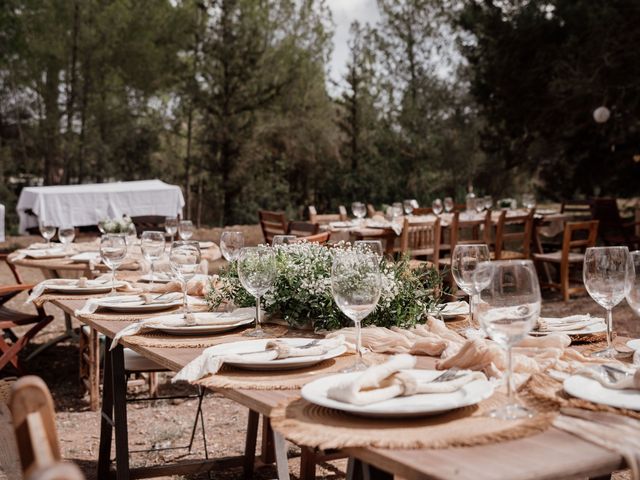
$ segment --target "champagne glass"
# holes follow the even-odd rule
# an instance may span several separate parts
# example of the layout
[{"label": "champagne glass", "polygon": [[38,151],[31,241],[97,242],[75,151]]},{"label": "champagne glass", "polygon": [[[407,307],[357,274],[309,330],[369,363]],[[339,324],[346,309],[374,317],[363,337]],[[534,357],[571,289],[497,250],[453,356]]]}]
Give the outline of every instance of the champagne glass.
[{"label": "champagne glass", "polygon": [[363,220],[362,219],[366,216],[366,207],[364,203],[360,202],[353,202],[351,206],[351,209],[353,214],[357,219],[359,223]]},{"label": "champagne glass", "polygon": [[437,198],[432,203],[432,207],[433,213],[437,216],[439,216],[443,211],[443,203],[441,199]]},{"label": "champagne glass", "polygon": [[296,243],[295,242],[297,238],[295,235],[275,235],[272,240],[272,246],[284,245],[288,245],[294,243]]},{"label": "champagne glass", "polygon": [[640,315],[640,251],[634,251],[629,254],[629,264],[628,268],[629,272],[627,279],[628,283],[626,299],[629,306],[634,310],[637,315]]},{"label": "champagne glass", "polygon": [[186,241],[190,240],[193,235],[193,224],[191,220],[183,220],[179,222],[178,229],[178,234],[181,240]]},{"label": "champagne glass", "polygon": [[242,285],[250,294],[256,298],[256,325],[255,329],[244,334],[246,336],[262,338],[268,336],[262,329],[261,322],[260,298],[273,287],[277,276],[277,272],[276,257],[273,249],[266,246],[258,246],[256,247],[246,247],[241,250],[237,263],[239,279]]},{"label": "champagne glass", "polygon": [[444,202],[444,208],[447,213],[449,213],[453,210],[455,205],[452,197],[445,197]]},{"label": "champagne glass", "polygon": [[413,212],[414,208],[413,200],[405,200],[404,199],[403,204],[404,211],[407,216],[411,216]]},{"label": "champagne glass", "polygon": [[42,222],[39,226],[39,230],[42,237],[46,240],[47,244],[47,248],[50,248],[51,244],[51,239],[55,236],[56,232],[56,227],[46,222]]},{"label": "champagne glass", "polygon": [[58,230],[58,237],[60,241],[64,246],[66,251],[68,250],[75,237],[75,230],[73,226],[61,226]]},{"label": "champagne glass", "polygon": [[490,417],[508,420],[531,417],[534,413],[516,401],[514,397],[512,383],[512,347],[528,335],[535,325],[540,313],[541,299],[540,290],[535,268],[531,260],[505,260],[507,261],[481,262],[475,270],[473,277],[478,282],[474,288],[479,292],[477,312],[481,325],[492,340],[507,350],[507,369],[505,373],[505,379],[507,386],[507,404],[489,412]]},{"label": "champagne glass", "polygon": [[225,259],[230,262],[237,260],[241,250],[244,246],[244,237],[242,232],[236,231],[226,231],[221,234],[220,245],[221,251]]},{"label": "champagne glass", "polygon": [[177,241],[172,243],[169,258],[172,271],[181,283],[183,296],[183,317],[189,324],[189,316],[190,316],[187,292],[188,281],[194,277],[198,270],[201,260],[201,253],[198,241]]},{"label": "champagne glass", "polygon": [[530,193],[526,193],[522,195],[522,203],[524,207],[528,209],[532,209],[535,208],[536,204],[536,200],[534,195]]},{"label": "champagne glass", "polygon": [[168,235],[170,235],[171,239],[171,243],[173,244],[175,235],[178,231],[178,222],[179,224],[177,217],[166,217],[165,220],[165,230]]},{"label": "champagne glass", "polygon": [[337,251],[332,263],[331,280],[331,288],[334,299],[340,310],[350,319],[354,322],[356,331],[356,345],[357,355],[355,363],[348,371],[358,371],[366,368],[362,360],[361,335],[361,322],[376,308],[381,292],[381,280],[379,266],[379,257],[370,253],[351,251]]},{"label": "champagne glass", "polygon": [[116,277],[116,270],[122,263],[126,257],[127,253],[127,245],[125,237],[119,234],[106,234],[101,237],[100,248],[100,254],[104,264],[112,270],[112,289],[109,295],[115,295],[116,291],[115,283]]},{"label": "champagne glass", "polygon": [[485,209],[489,210],[492,208],[493,204],[493,200],[491,196],[489,195],[485,196],[484,195],[484,199]]},{"label": "champagne glass", "polygon": [[371,253],[377,255],[380,259],[383,255],[383,248],[381,240],[356,240],[354,243],[354,248],[359,251]]},{"label": "champagne glass", "polygon": [[153,231],[143,231],[141,238],[141,250],[144,257],[150,264],[150,284],[149,289],[151,290],[154,285],[154,261],[160,260],[164,254],[165,246],[165,237],[163,232]]},{"label": "champagne glass", "polygon": [[469,297],[469,319],[471,324],[474,325],[474,319],[473,315],[474,309],[474,296],[478,293],[475,289],[473,275],[475,270],[481,262],[490,261],[489,247],[485,244],[458,244],[454,249],[451,260],[451,269],[453,277],[458,287],[466,293]]},{"label": "champagne glass", "polygon": [[629,249],[625,246],[614,246],[610,247],[593,247],[586,249],[583,268],[583,280],[587,291],[594,301],[607,310],[606,333],[607,347],[603,350],[592,353],[592,356],[604,358],[613,358],[617,357],[617,351],[613,348],[611,336],[613,324],[612,309],[624,299],[630,286],[629,277],[632,273],[629,264]]}]

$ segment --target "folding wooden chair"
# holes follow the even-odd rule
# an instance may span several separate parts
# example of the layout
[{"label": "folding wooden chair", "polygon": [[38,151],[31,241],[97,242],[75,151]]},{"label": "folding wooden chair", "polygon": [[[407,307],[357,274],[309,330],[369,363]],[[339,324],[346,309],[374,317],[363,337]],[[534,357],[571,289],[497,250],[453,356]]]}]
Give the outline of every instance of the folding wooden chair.
[{"label": "folding wooden chair", "polygon": [[266,243],[271,244],[274,236],[277,235],[285,235],[288,231],[288,222],[285,213],[279,212],[260,210],[259,215],[260,224],[262,229],[264,239]]},{"label": "folding wooden chair", "polygon": [[162,216],[154,215],[149,215],[145,216],[138,216],[130,217],[136,228],[137,235],[139,236],[145,231],[157,231],[164,232],[165,230],[164,225],[166,217]]},{"label": "folding wooden chair", "polygon": [[[473,214],[467,217],[465,213],[455,211],[449,228],[449,244],[440,244],[440,251],[449,251],[451,255],[457,244],[485,244],[489,245],[491,240],[491,213],[488,209],[483,215],[479,215]],[[451,263],[451,256],[444,258],[439,258],[437,263],[446,267],[450,267]]]},{"label": "folding wooden chair", "polygon": [[400,239],[400,250],[401,254],[409,255],[412,259],[410,263],[410,267],[416,267],[423,263],[419,259],[429,260],[430,259],[435,265],[439,257],[439,251],[441,231],[441,225],[439,217],[435,221],[419,222],[410,222],[408,218],[405,218],[402,233]]},{"label": "folding wooden chair", "polygon": [[[501,212],[496,228],[495,243],[495,249],[492,253],[492,258],[496,260],[509,259],[526,259],[530,258],[534,216],[534,208],[526,214],[508,217],[506,211]],[[505,246],[512,246],[517,243],[521,248],[521,251],[505,249]]]},{"label": "folding wooden chair", "polygon": [[317,223],[313,223],[301,221],[290,221],[287,234],[294,235],[298,237],[303,237],[317,234],[319,231],[319,226]]},{"label": "folding wooden chair", "polygon": [[315,206],[311,205],[308,208],[309,221],[316,224],[323,225],[333,222],[340,221],[344,221],[348,220],[348,215],[345,206],[341,205],[339,207],[339,212],[336,214],[318,214]]}]

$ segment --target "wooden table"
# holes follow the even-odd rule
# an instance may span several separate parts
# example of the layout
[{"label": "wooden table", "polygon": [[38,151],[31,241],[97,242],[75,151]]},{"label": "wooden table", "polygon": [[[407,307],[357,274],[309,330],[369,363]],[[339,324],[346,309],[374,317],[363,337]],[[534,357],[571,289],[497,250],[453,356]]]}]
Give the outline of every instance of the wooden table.
[{"label": "wooden table", "polygon": [[[612,471],[626,467],[621,456],[552,427],[545,432],[518,440],[474,447],[441,449],[393,450],[373,448],[349,448],[344,451],[357,462],[350,462],[355,477],[360,466],[365,473],[364,477],[387,479],[395,475],[407,480],[428,479],[474,479],[515,480],[563,478],[606,478]],[[103,399],[99,465],[99,478],[107,478],[112,428],[108,421],[114,419],[115,431],[117,474],[119,479],[134,478],[139,472],[129,470],[127,447],[126,414],[124,407],[124,382],[122,348],[126,346],[170,370],[177,371],[200,353],[201,349],[187,348],[163,348],[147,347],[127,342],[126,336],[117,348],[105,355],[105,381],[103,391]],[[251,478],[255,455],[255,440],[259,414],[268,419],[276,405],[299,396],[299,390],[275,391],[222,389],[218,392],[248,408],[250,412],[244,463],[246,478]],[[85,322],[110,339],[130,322],[120,321],[86,321]],[[283,438],[275,434],[274,440],[279,479],[287,479],[286,451]],[[71,314],[82,305],[84,301],[54,301],[53,303]],[[303,448],[302,469],[308,475],[312,467],[313,451]],[[435,358],[419,357],[420,366],[427,367],[434,365]],[[224,343],[232,335],[220,335],[220,343]],[[166,474],[170,467],[165,465],[160,471]]]}]

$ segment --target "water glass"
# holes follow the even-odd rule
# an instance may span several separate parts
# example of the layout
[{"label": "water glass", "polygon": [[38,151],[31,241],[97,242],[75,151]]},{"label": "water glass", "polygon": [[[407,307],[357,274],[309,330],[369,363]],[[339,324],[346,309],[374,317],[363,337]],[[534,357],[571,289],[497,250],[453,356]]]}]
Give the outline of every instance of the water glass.
[{"label": "water glass", "polygon": [[493,204],[493,200],[491,196],[489,195],[485,196],[484,197],[484,205],[486,210],[490,210],[492,208]]},{"label": "water glass", "polygon": [[384,252],[381,240],[356,240],[354,243],[354,248],[359,251],[371,253],[376,255],[380,258],[382,258]]},{"label": "water glass", "polygon": [[536,204],[536,200],[534,195],[530,193],[527,193],[522,195],[522,203],[525,208],[530,209],[531,209],[535,208]]},{"label": "water glass", "polygon": [[444,202],[444,208],[447,213],[449,213],[454,210],[455,205],[452,197],[445,197]]},{"label": "water glass", "polygon": [[628,268],[629,272],[627,278],[628,282],[626,299],[629,306],[633,309],[636,314],[640,316],[640,251],[634,251],[629,253],[629,264]]},{"label": "water glass", "polygon": [[458,287],[466,293],[469,297],[469,321],[473,326],[474,320],[473,314],[474,310],[474,296],[478,293],[476,289],[473,276],[476,269],[481,262],[485,262],[490,260],[489,247],[485,244],[458,244],[454,249],[451,260],[451,269],[453,277]]},{"label": "water glass", "polygon": [[220,241],[220,247],[222,254],[227,261],[230,262],[237,260],[241,250],[244,246],[244,237],[242,232],[236,231],[226,231],[222,233]]},{"label": "water glass", "polygon": [[275,235],[272,240],[272,246],[284,245],[288,245],[294,243],[296,243],[295,242],[297,238],[295,235]]},{"label": "water glass", "polygon": [[171,269],[177,279],[181,282],[183,294],[183,318],[189,322],[189,309],[187,291],[188,281],[192,279],[199,270],[201,259],[201,253],[198,241],[177,241],[172,243],[169,258]]},{"label": "water glass", "polygon": [[150,289],[152,289],[154,285],[154,261],[160,260],[164,254],[165,246],[165,236],[163,232],[153,231],[144,231],[141,236],[141,250],[144,257],[150,264]]},{"label": "water glass", "polygon": [[166,217],[165,220],[165,230],[168,235],[170,235],[171,239],[171,243],[175,242],[174,241],[174,238],[178,230],[178,226],[179,222],[177,217]]},{"label": "water glass", "polygon": [[137,239],[137,231],[136,227],[134,223],[129,223],[127,227],[126,234],[126,239],[129,245],[134,245]]},{"label": "water glass", "polygon": [[58,237],[61,243],[65,246],[65,250],[68,250],[75,237],[75,230],[73,226],[63,226],[58,229]]},{"label": "water glass", "polygon": [[109,295],[115,295],[116,291],[115,283],[116,277],[116,271],[125,259],[127,254],[127,243],[125,237],[120,234],[106,234],[101,237],[100,246],[100,254],[104,264],[112,270],[112,289]]},{"label": "water glass", "polygon": [[183,220],[179,222],[178,229],[178,234],[181,240],[186,241],[190,240],[193,235],[194,228],[191,220]]},{"label": "water glass", "polygon": [[407,216],[411,216],[413,212],[414,208],[414,200],[404,200],[403,203],[404,212]]},{"label": "water glass", "polygon": [[361,335],[361,323],[375,308],[381,295],[381,281],[378,256],[369,253],[350,251],[336,251],[332,264],[331,279],[331,287],[334,300],[341,311],[354,322],[356,333],[356,347],[357,355],[355,363],[348,371],[358,371],[367,368],[362,360]]},{"label": "water glass", "polygon": [[39,228],[40,233],[42,237],[46,240],[48,249],[51,245],[51,239],[55,236],[56,232],[56,227],[49,224],[50,223],[40,223]]},{"label": "water glass", "polygon": [[485,209],[485,202],[484,197],[479,197],[475,199],[474,207],[476,212],[478,213],[482,213]]},{"label": "water glass", "polygon": [[481,262],[474,271],[474,279],[477,283],[474,288],[478,291],[479,301],[476,309],[480,323],[491,339],[507,350],[507,368],[505,375],[508,396],[506,405],[493,410],[489,413],[491,417],[508,420],[531,417],[533,413],[514,399],[512,383],[512,347],[526,337],[538,321],[541,304],[541,295],[536,271],[532,261],[528,260],[505,260],[507,261]]},{"label": "water glass", "polygon": [[403,204],[400,202],[394,202],[392,205],[392,215],[393,219],[394,219],[403,215]]},{"label": "water glass", "polygon": [[591,355],[602,358],[616,358],[617,352],[612,345],[611,335],[613,324],[612,309],[624,299],[630,287],[630,276],[634,275],[631,265],[628,248],[624,246],[615,246],[611,247],[593,247],[586,249],[583,267],[583,279],[585,287],[590,296],[601,306],[606,309],[607,315],[606,327],[607,347],[603,350],[592,353]]},{"label": "water glass", "polygon": [[354,216],[360,221],[366,216],[366,207],[364,203],[360,202],[353,202],[351,206],[351,209]]},{"label": "water glass", "polygon": [[432,202],[432,207],[433,213],[437,216],[439,216],[443,211],[444,205],[443,207],[443,202],[438,198]]},{"label": "water glass", "polygon": [[273,249],[265,246],[259,246],[255,247],[246,247],[242,249],[239,256],[237,265],[239,278],[242,285],[250,294],[256,298],[256,325],[254,330],[245,333],[245,336],[256,337],[265,337],[268,335],[262,330],[261,323],[261,316],[260,301],[262,296],[272,288],[276,280],[277,274],[277,270],[276,257]]}]

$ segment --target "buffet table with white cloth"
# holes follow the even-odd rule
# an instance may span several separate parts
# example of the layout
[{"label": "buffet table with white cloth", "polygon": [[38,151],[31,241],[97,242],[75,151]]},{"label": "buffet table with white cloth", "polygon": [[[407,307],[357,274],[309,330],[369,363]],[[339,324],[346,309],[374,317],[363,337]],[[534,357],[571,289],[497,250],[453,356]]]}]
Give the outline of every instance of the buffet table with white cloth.
[{"label": "buffet table with white cloth", "polygon": [[180,187],[156,179],[150,180],[112,183],[31,187],[24,187],[20,194],[17,209],[20,219],[20,232],[25,233],[29,227],[37,227],[39,221],[58,227],[66,225],[81,226],[97,225],[100,220],[107,218],[117,218],[123,215],[136,216],[156,215],[163,216],[176,216],[181,214],[185,201]]}]

